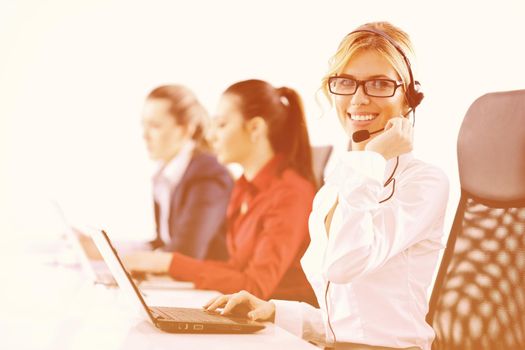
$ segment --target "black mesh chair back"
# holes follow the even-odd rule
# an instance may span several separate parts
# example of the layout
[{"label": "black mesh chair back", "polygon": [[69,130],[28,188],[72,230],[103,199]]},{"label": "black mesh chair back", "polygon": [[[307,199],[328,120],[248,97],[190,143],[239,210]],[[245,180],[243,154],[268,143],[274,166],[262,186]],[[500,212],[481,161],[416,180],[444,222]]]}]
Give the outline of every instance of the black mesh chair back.
[{"label": "black mesh chair back", "polygon": [[525,349],[525,90],[486,94],[475,101],[468,110],[459,132],[457,148],[461,195],[456,214],[432,294],[427,321],[434,328],[436,335],[432,349],[462,350]]}]

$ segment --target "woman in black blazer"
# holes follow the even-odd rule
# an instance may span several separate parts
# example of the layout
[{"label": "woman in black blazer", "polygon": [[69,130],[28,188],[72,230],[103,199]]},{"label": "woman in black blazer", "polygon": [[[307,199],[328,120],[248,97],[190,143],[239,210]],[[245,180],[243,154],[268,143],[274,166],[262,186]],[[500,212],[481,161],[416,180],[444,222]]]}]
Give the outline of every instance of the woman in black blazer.
[{"label": "woman in black blazer", "polygon": [[153,191],[157,237],[151,243],[153,248],[168,251],[175,251],[200,259],[208,258],[224,260],[227,256],[225,242],[225,216],[233,181],[228,170],[217,162],[215,156],[211,154],[205,136],[208,115],[193,93],[184,86],[176,85],[160,86],[149,93],[144,106],[142,116],[143,134],[150,157],[160,163],[153,180]]}]

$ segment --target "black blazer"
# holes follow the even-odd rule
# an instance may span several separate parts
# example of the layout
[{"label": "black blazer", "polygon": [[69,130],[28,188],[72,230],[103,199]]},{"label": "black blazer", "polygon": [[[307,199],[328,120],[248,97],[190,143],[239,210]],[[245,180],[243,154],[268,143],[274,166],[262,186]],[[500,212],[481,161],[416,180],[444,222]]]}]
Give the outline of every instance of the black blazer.
[{"label": "black blazer", "polygon": [[228,205],[233,184],[233,180],[228,170],[218,162],[213,155],[196,150],[183,176],[172,194],[169,219],[169,233],[172,241],[165,246],[160,237],[159,226],[159,204],[154,201],[157,235],[156,240],[152,242],[153,248],[160,248],[166,251],[175,251],[199,259],[209,259],[224,260],[228,258],[225,239],[226,227],[226,210]]}]

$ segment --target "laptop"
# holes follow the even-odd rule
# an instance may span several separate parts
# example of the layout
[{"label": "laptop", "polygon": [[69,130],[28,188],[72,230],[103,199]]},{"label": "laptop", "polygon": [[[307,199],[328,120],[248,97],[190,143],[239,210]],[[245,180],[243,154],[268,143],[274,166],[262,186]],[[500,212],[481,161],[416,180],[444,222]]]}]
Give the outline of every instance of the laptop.
[{"label": "laptop", "polygon": [[[56,201],[53,201],[53,205],[57,214],[60,219],[65,237],[67,241],[71,246],[80,263],[82,269],[93,283],[100,284],[110,287],[116,287],[117,283],[103,259],[95,259],[92,257],[93,253],[97,254],[98,250],[95,245],[91,237],[75,227],[67,220],[61,207]],[[194,288],[194,284],[190,282],[175,281],[169,276],[162,275],[133,273],[132,276],[141,289],[189,289]],[[88,252],[93,249],[97,252]]]},{"label": "laptop", "polygon": [[[98,260],[91,258],[85,246],[83,246],[91,242],[82,242],[82,234],[79,230],[69,223],[60,205],[56,201],[52,201],[56,213],[60,220],[64,237],[73,250],[79,261],[81,268],[94,283],[109,286],[117,286],[117,284],[111,273],[103,260]],[[90,236],[83,235],[86,240],[91,240]],[[90,245],[94,246],[94,242]]]},{"label": "laptop", "polygon": [[265,325],[259,322],[256,322],[243,317],[233,317],[220,315],[216,312],[208,312],[203,309],[153,306],[148,306],[130,275],[125,268],[116,250],[113,246],[106,232],[102,230],[92,229],[90,234],[95,243],[118,284],[120,288],[139,304],[140,308],[144,310],[150,321],[158,328],[164,331],[173,333],[252,333],[264,329]]}]

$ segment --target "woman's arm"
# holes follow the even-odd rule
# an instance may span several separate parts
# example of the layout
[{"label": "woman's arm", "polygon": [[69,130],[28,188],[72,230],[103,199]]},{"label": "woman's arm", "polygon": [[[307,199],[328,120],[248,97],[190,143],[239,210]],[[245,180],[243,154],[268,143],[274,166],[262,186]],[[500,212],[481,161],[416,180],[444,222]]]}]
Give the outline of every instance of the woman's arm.
[{"label": "woman's arm", "polygon": [[346,164],[347,178],[338,192],[338,200],[343,220],[339,230],[331,233],[326,245],[326,252],[322,270],[328,280],[337,283],[347,283],[362,274],[368,273],[380,267],[389,259],[405,250],[416,243],[428,239],[440,240],[440,237],[431,237],[434,226],[442,222],[448,198],[448,181],[443,172],[436,168],[422,163],[406,169],[402,175],[396,174],[395,192],[391,198],[380,204],[383,185],[378,171],[375,177],[367,166],[377,166],[382,157],[376,152],[352,152]]},{"label": "woman's arm", "polygon": [[273,322],[278,326],[297,336],[316,343],[320,345],[327,345],[325,337],[325,328],[321,314],[321,310],[306,303],[282,300],[275,300],[265,301],[258,298],[245,291],[241,291],[236,293],[217,297],[211,300],[203,307],[209,311],[213,311],[222,308],[221,314],[227,315],[230,314],[238,315],[247,317],[255,321],[269,321]]},{"label": "woman's arm", "polygon": [[285,188],[274,194],[272,205],[259,221],[260,232],[257,236],[252,257],[246,266],[236,266],[235,257],[231,257],[228,265],[211,264],[206,261],[200,261],[175,253],[170,266],[170,273],[175,279],[193,281],[197,288],[218,290],[224,293],[233,293],[241,290],[245,290],[263,299],[267,299],[272,295],[283,276],[298,256],[300,249],[304,248],[308,239],[307,221],[313,195],[313,188],[302,191]]},{"label": "woman's arm", "polygon": [[321,310],[307,303],[301,302],[281,300],[270,300],[275,306],[275,317],[274,321],[276,325],[299,337],[323,346],[329,345],[326,340],[326,332],[322,317]]}]

